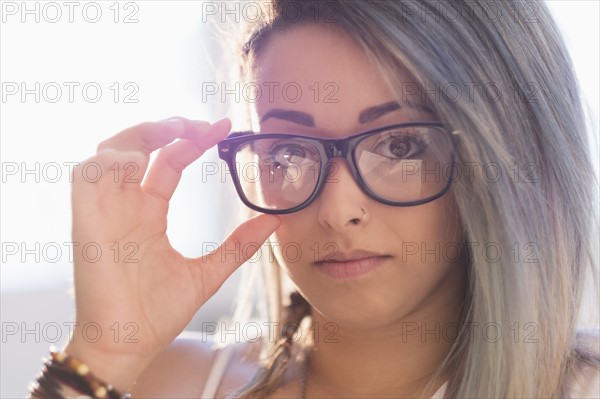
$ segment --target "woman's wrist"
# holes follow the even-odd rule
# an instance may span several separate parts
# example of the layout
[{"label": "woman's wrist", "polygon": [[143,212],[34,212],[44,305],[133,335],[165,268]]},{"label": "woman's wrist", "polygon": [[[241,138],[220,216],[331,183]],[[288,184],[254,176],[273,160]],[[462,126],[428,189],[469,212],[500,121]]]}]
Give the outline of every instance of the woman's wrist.
[{"label": "woman's wrist", "polygon": [[101,349],[94,348],[94,344],[80,344],[76,342],[70,342],[64,349],[64,353],[79,360],[87,366],[98,378],[109,383],[121,392],[128,391],[132,386],[143,371],[151,361],[152,357],[127,354],[119,354],[109,353]]},{"label": "woman's wrist", "polygon": [[37,377],[36,381],[30,387],[31,398],[82,398],[105,399],[120,399],[129,398],[130,394],[123,394],[113,386],[101,379],[92,372],[89,366],[79,359],[64,352],[57,352],[51,351],[51,357],[45,362],[41,372]]}]

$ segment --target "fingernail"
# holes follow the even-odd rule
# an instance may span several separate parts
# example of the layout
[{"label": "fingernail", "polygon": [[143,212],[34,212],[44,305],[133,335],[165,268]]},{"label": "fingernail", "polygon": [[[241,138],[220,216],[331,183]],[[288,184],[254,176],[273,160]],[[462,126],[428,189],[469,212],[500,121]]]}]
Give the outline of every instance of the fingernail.
[{"label": "fingernail", "polygon": [[210,126],[210,123],[206,121],[198,120],[192,120],[191,122],[194,127],[199,127],[204,128]]},{"label": "fingernail", "polygon": [[180,117],[170,117],[170,118],[159,121],[161,123],[165,124],[178,123],[182,121],[182,118]]},{"label": "fingernail", "polygon": [[227,117],[223,117],[225,118],[220,119],[217,121],[211,124],[214,127],[222,127],[224,124],[229,123],[229,118]]}]

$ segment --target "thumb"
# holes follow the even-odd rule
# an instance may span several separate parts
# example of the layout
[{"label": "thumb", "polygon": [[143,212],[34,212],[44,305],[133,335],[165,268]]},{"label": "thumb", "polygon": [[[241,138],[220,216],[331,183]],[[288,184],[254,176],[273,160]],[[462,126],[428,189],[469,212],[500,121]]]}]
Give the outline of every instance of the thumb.
[{"label": "thumb", "polygon": [[199,292],[205,292],[207,296],[204,300],[206,300],[215,293],[229,276],[241,265],[253,256],[267,239],[281,224],[281,218],[274,215],[262,214],[257,216],[253,217],[236,227],[216,249],[211,252],[193,260],[193,263],[199,266],[202,270],[201,284],[203,289]]}]

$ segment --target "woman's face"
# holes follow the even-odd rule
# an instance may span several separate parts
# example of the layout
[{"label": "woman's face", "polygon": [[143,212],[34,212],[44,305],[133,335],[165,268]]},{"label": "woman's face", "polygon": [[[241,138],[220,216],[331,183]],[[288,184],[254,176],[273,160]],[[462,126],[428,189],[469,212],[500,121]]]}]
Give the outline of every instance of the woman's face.
[{"label": "woman's face", "polygon": [[[357,328],[374,328],[400,321],[416,321],[422,316],[429,317],[461,301],[464,290],[464,262],[455,260],[457,244],[462,248],[463,238],[460,223],[450,191],[438,199],[423,205],[408,207],[394,207],[377,202],[366,195],[354,179],[345,160],[335,157],[335,174],[312,204],[300,211],[282,216],[283,223],[274,235],[274,254],[301,292],[321,316],[342,326]],[[286,133],[331,138],[342,138],[371,129],[399,123],[434,120],[426,109],[402,105],[397,109],[372,109],[396,100],[378,71],[369,63],[365,53],[340,30],[314,25],[302,25],[271,36],[256,60],[254,77],[262,89],[262,95],[256,104],[256,117],[260,133]],[[336,263],[327,265],[318,262],[331,254],[335,260],[371,257],[360,262],[368,271],[357,275],[343,272],[362,268],[355,265]],[[418,100],[417,95],[407,95],[406,100]]]}]

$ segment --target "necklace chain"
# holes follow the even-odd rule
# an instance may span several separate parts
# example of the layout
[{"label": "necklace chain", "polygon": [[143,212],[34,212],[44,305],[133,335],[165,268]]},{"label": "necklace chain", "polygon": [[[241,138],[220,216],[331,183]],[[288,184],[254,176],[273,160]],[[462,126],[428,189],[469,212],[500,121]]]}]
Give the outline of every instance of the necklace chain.
[{"label": "necklace chain", "polygon": [[302,399],[306,399],[306,395],[307,383],[309,367],[309,358],[307,353],[306,355],[303,362],[302,370],[301,383],[301,387],[300,398]]}]

